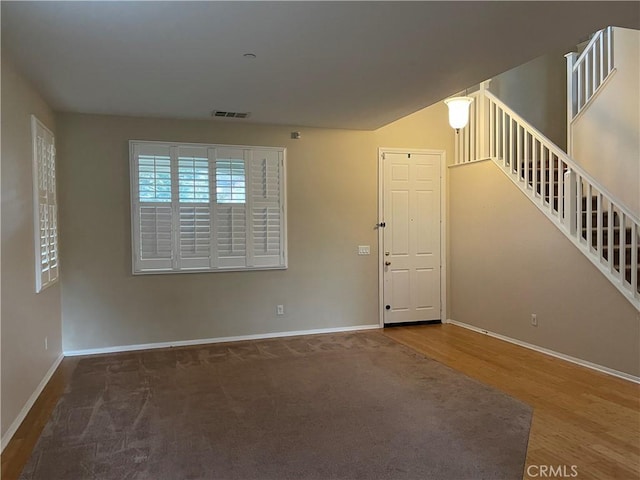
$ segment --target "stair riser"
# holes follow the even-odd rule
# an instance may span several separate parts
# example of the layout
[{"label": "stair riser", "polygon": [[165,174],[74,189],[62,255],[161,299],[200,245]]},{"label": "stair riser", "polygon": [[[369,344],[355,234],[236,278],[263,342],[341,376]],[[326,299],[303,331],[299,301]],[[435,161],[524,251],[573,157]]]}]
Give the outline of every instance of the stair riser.
[{"label": "stair riser", "polygon": [[[609,216],[609,212],[602,212],[602,224],[604,228],[608,227]],[[595,228],[598,224],[598,216],[597,212],[592,212],[591,218],[592,220],[592,227]],[[586,226],[588,216],[587,212],[582,212],[582,225]],[[619,216],[614,212],[613,221],[613,226],[619,226]]]},{"label": "stair riser", "polygon": [[[631,264],[631,248],[625,248],[625,265],[630,266]],[[614,265],[619,266],[620,264],[620,249],[614,250],[613,261]],[[607,249],[603,245],[603,258],[608,259],[608,253]],[[638,258],[640,258],[640,247],[638,250]]]},{"label": "stair riser", "polygon": [[[591,204],[591,208],[593,211],[597,210],[597,198],[595,195],[592,199]],[[583,197],[582,200],[582,209],[584,212],[587,208],[588,201],[587,197]]]},{"label": "stair riser", "polygon": [[[548,200],[549,192],[553,190],[553,196],[558,198],[559,194],[559,189],[560,191],[558,184],[553,184],[552,188],[547,184],[542,185],[538,183],[535,186],[536,191],[539,195],[543,189],[544,190],[544,194],[547,198]],[[534,188],[534,184],[530,180],[529,185],[532,188]]]},{"label": "stair riser", "polygon": [[[627,229],[625,233],[624,240],[624,244],[629,245],[632,239],[631,230]],[[614,230],[613,239],[613,244],[617,246],[620,242],[620,230]],[[603,245],[608,245],[608,230],[606,227],[603,231]],[[593,228],[592,235],[592,244],[595,245],[597,241],[597,230]],[[582,234],[582,238],[585,239],[587,238],[586,233],[586,228],[583,228]]]},{"label": "stair riser", "polygon": [[[528,177],[530,181],[535,179],[537,183],[542,182],[543,178],[542,172],[538,171],[534,174],[530,169]],[[558,172],[556,171],[551,177],[552,182],[558,183]],[[525,178],[525,174],[524,170],[520,170],[520,176],[523,180]],[[545,183],[549,181],[548,173],[545,173],[544,178]]]}]

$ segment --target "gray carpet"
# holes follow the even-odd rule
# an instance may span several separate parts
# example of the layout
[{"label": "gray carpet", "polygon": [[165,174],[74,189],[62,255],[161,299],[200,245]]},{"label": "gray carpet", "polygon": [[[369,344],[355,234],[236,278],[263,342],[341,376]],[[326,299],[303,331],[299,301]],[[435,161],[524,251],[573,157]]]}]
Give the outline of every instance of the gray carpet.
[{"label": "gray carpet", "polygon": [[510,397],[420,355],[376,332],[349,334],[321,335],[82,358],[22,474],[21,480],[147,479],[151,480],[222,479],[472,479],[522,479],[532,408]]}]

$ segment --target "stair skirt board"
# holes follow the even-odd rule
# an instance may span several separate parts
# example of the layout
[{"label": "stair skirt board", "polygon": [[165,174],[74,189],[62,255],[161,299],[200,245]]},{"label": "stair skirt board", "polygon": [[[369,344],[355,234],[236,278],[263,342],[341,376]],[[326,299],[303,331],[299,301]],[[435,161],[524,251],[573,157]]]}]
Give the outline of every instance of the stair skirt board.
[{"label": "stair skirt board", "polygon": [[475,332],[484,334],[498,339],[504,341],[547,355],[572,363],[609,375],[638,384],[640,384],[640,377],[581,359],[516,339],[486,330],[479,327],[451,319],[447,319],[446,323],[458,326]]}]

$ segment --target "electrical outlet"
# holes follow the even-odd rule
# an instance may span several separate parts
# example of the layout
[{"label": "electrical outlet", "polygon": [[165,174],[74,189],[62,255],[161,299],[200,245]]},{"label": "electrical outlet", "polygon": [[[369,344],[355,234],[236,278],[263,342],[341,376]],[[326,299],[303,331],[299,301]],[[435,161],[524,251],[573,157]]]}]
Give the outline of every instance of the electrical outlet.
[{"label": "electrical outlet", "polygon": [[277,315],[281,316],[284,315],[284,305],[277,305],[277,312],[276,310]]},{"label": "electrical outlet", "polygon": [[538,325],[537,315],[536,314],[532,314],[531,317],[531,325],[535,327],[539,326]]},{"label": "electrical outlet", "polygon": [[44,340],[44,344],[45,350],[48,350],[48,337],[45,337]]}]

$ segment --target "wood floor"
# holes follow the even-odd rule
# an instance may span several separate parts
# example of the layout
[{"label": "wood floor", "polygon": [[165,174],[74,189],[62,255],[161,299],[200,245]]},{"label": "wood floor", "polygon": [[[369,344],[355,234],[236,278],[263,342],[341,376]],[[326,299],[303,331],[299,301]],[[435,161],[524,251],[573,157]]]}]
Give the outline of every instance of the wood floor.
[{"label": "wood floor", "polygon": [[[640,385],[594,371],[481,334],[451,325],[394,328],[383,331],[386,335],[434,359],[525,402],[534,408],[524,479],[541,479],[541,466],[566,466],[565,477],[571,478],[573,464],[577,469],[577,479],[628,480],[640,479]],[[550,478],[562,478],[559,474]]]},{"label": "wood floor", "polygon": [[[1,480],[17,480],[51,414],[71,377],[74,369],[78,361],[78,357],[69,357],[64,358],[36,401],[24,420],[2,453],[0,477]],[[68,479],[72,480],[82,480],[80,479]]]},{"label": "wood floor", "polygon": [[[452,325],[433,325],[416,327],[402,327],[383,330],[385,335],[486,384],[490,385],[527,403],[534,408],[524,479],[563,478],[559,473],[564,473],[567,478],[612,480],[640,480],[640,386],[626,381],[602,374],[477,333]],[[77,362],[77,358],[65,358],[27,417],[2,454],[0,479],[7,480],[17,479],[56,403],[64,389]],[[554,475],[543,476],[544,468],[554,467]]]}]

